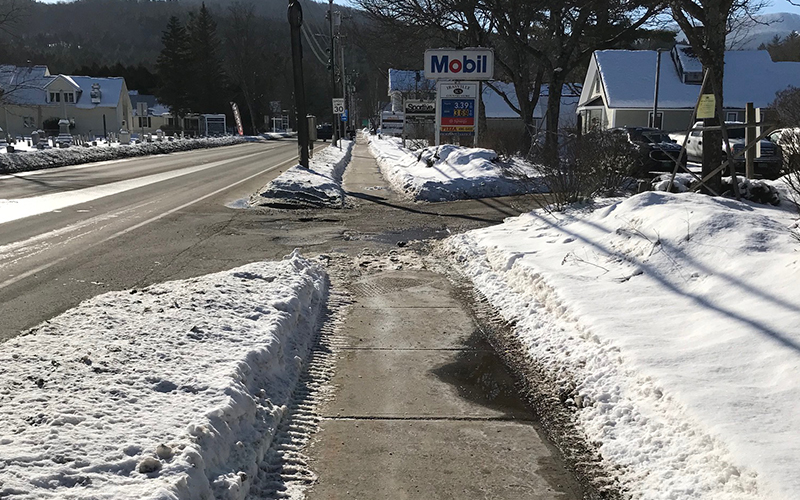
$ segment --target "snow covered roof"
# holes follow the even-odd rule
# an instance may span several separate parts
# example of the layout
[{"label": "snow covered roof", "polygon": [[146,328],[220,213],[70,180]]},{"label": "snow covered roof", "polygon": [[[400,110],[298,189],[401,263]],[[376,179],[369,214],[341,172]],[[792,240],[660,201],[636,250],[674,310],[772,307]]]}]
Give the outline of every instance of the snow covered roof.
[{"label": "snow covered roof", "polygon": [[[121,96],[122,89],[125,82],[124,78],[120,77],[114,77],[102,78],[82,76],[72,76],[72,78],[81,89],[81,96],[76,101],[75,107],[80,108],[109,107],[114,108],[118,106]],[[100,103],[93,103],[91,96],[93,83],[99,85],[100,99]]]},{"label": "snow covered roof", "polygon": [[[407,70],[389,69],[389,93],[396,92],[409,92],[417,90],[434,90],[436,87],[435,80],[425,79],[423,70]],[[419,75],[419,82],[416,81]]]},{"label": "snow covered roof", "polygon": [[[119,104],[122,89],[125,81],[123,77],[113,77],[105,78],[82,76],[60,75],[50,75],[48,68],[44,66],[21,67],[9,65],[0,66],[0,88],[8,92],[8,101],[13,104],[34,106],[47,104],[46,97],[46,90],[49,85],[59,78],[66,80],[76,91],[75,108],[88,109],[99,107],[116,108]],[[93,85],[98,86],[99,94],[99,102],[93,102],[92,95]]]},{"label": "snow covered roof", "polygon": [[131,90],[128,92],[131,102],[134,116],[138,116],[137,105],[139,102],[143,102],[147,103],[148,109],[148,114],[152,116],[158,116],[169,113],[169,108],[166,106],[158,102],[157,98],[153,95],[141,94],[136,90]]},{"label": "snow covered roof", "polygon": [[51,84],[59,79],[63,79],[76,90],[81,90],[79,85],[74,81],[72,77],[65,75],[60,74],[53,77],[44,87],[46,90]]},{"label": "snow covered roof", "polygon": [[[519,118],[519,116],[498,93],[491,89],[488,85],[484,85],[483,90],[483,104],[485,108],[487,118]],[[580,85],[569,84],[571,85],[564,85],[562,92],[562,106],[567,104],[571,105],[575,105],[580,95]],[[542,118],[546,112],[547,97],[549,94],[549,86],[545,84],[541,87],[540,94],[540,98],[534,110],[534,118]],[[514,105],[518,107],[518,101],[513,84],[498,81],[494,81],[490,83],[496,88],[505,94]]]},{"label": "snow covered roof", "polygon": [[33,102],[38,102],[44,99],[43,87],[49,82],[51,77],[47,66],[38,66],[22,67],[11,65],[0,65],[0,88],[5,92],[4,97],[4,101],[14,104],[25,104]]},{"label": "snow covered roof", "polygon": [[[726,108],[744,108],[747,102],[753,102],[756,107],[765,107],[775,99],[775,93],[791,85],[800,86],[800,63],[788,62],[772,62],[767,51],[728,51],[725,55],[724,95]],[[602,79],[609,108],[650,108],[653,104],[656,62],[656,51],[603,50],[595,52],[592,64],[596,64]],[[662,57],[659,94],[659,108],[694,108],[700,89],[699,85],[682,83],[677,68],[665,53]],[[693,70],[698,63],[687,55],[685,51],[678,50],[679,59],[685,70]]]}]

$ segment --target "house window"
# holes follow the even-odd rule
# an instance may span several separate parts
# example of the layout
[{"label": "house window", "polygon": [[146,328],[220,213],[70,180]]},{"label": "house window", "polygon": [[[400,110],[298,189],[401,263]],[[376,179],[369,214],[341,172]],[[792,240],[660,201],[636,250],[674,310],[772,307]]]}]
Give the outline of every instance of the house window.
[{"label": "house window", "polygon": [[151,117],[147,116],[149,117],[138,117],[138,125],[140,128],[145,127],[150,128],[151,126]]},{"label": "house window", "polygon": [[23,126],[26,128],[35,128],[35,122],[33,117],[23,117]]},{"label": "house window", "polygon": [[50,102],[60,102],[61,98],[61,96],[59,92],[50,92]]},{"label": "house window", "polygon": [[75,101],[75,97],[74,93],[70,92],[64,94],[64,99],[66,103],[74,103]]},{"label": "house window", "polygon": [[654,123],[653,118],[653,113],[651,110],[648,114],[648,123],[651,127],[658,128],[662,128],[663,120],[663,113],[661,112],[657,112],[656,120]]},{"label": "house window", "polygon": [[601,92],[601,84],[599,75],[598,75],[595,80],[594,91],[597,95],[598,94]]},{"label": "house window", "polygon": [[726,115],[726,121],[738,121],[739,116],[738,113],[739,112],[727,112]]}]

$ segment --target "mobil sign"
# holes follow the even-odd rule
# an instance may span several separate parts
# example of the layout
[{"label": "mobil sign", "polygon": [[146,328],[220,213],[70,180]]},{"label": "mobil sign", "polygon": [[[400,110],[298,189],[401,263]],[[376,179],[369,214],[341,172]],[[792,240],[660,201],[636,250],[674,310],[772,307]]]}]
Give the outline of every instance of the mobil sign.
[{"label": "mobil sign", "polygon": [[486,80],[493,79],[494,67],[493,49],[484,48],[467,48],[465,49],[430,49],[425,51],[425,77],[429,79],[470,80]]}]

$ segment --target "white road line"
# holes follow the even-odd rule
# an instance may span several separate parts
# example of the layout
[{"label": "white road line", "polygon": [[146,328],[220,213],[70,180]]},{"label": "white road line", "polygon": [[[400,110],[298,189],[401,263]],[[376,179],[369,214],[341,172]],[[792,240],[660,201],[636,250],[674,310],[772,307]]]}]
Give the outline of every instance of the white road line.
[{"label": "white road line", "polygon": [[0,199],[0,224],[95,200],[104,197],[197,172],[207,169],[217,167],[267,153],[269,151],[261,151],[247,155],[182,169],[125,180],[81,189],[26,198],[14,199]]},{"label": "white road line", "polygon": [[[112,240],[176,212],[234,187],[266,173],[282,167],[296,162],[297,158],[295,157],[228,185],[189,202],[167,211],[159,215],[146,220],[118,232],[94,244],[82,248],[87,249]],[[70,258],[70,255],[66,255],[13,277],[0,283],[0,290],[30,276],[34,275]]]}]

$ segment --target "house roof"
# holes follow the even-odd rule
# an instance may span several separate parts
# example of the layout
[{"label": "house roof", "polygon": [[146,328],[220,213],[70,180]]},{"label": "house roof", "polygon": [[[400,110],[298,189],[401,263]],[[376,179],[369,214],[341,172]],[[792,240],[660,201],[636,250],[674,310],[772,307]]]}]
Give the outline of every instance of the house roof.
[{"label": "house roof", "polygon": [[[482,98],[486,113],[487,118],[519,118],[519,116],[498,93],[488,86],[484,84]],[[581,92],[575,89],[581,85],[564,85],[562,91],[562,106],[567,105],[576,105]],[[513,84],[499,81],[491,81],[492,85],[505,94],[514,105],[518,107],[518,101]],[[546,110],[547,97],[549,94],[549,86],[545,84],[541,86],[540,94],[540,98],[534,110],[534,118],[542,118]]]},{"label": "house roof", "polygon": [[[775,100],[775,93],[791,85],[800,86],[800,63],[788,62],[772,62],[767,51],[729,51],[725,53],[724,102],[725,108],[744,108],[747,102],[753,102],[756,107],[765,107]],[[599,69],[609,108],[635,108],[646,109],[652,107],[655,87],[656,51],[603,50],[594,52],[593,62]],[[700,89],[700,85],[683,83],[668,54],[662,54],[659,89],[659,108],[694,108]],[[678,50],[684,70],[695,68],[698,63],[696,59],[686,59],[687,54]]]},{"label": "house roof", "polygon": [[[48,68],[44,66],[20,67],[7,65],[0,67],[0,88],[8,91],[7,99],[9,103],[28,106],[46,105],[46,88],[54,81],[60,77],[66,80],[76,88],[76,101],[74,105],[76,108],[87,109],[102,107],[116,108],[119,104],[124,83],[124,78],[120,77],[101,78],[95,77],[63,75],[50,75]],[[100,95],[100,103],[92,103],[92,88],[94,84],[99,85]]]},{"label": "house roof", "polygon": [[50,80],[50,75],[47,66],[41,66],[21,67],[10,65],[0,65],[0,89],[5,90],[4,101],[14,104],[24,104],[32,102],[37,102],[45,97],[42,90]]},{"label": "house roof", "polygon": [[80,87],[73,79],[73,78],[67,75],[62,75],[60,74],[55,76],[49,81],[47,83],[44,87],[46,90],[51,84],[59,79],[62,79],[66,81],[76,90],[81,91]]},{"label": "house roof", "polygon": [[131,90],[128,92],[132,105],[134,116],[138,116],[138,111],[137,106],[139,102],[143,102],[147,103],[148,109],[148,115],[153,116],[159,116],[170,113],[169,108],[166,106],[160,103],[154,95],[141,94],[136,90]]}]

